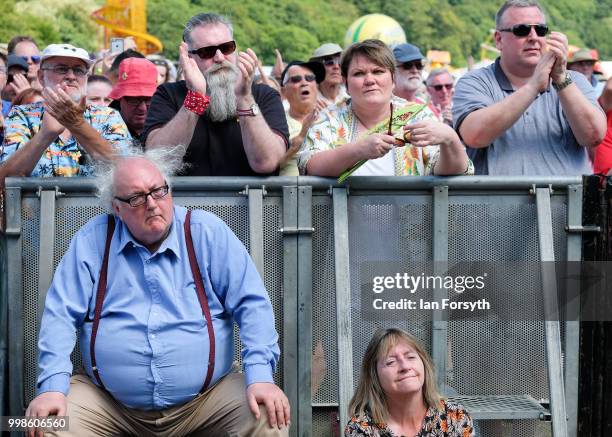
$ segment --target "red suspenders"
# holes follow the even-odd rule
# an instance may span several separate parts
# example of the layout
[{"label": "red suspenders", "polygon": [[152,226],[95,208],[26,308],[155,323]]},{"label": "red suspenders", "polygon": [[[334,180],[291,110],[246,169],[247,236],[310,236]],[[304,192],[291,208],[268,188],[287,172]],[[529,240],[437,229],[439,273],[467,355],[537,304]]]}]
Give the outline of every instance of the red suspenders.
[{"label": "red suspenders", "polygon": [[[205,391],[209,385],[214,372],[215,356],[215,340],[212,319],[202,279],[196,257],[191,234],[190,221],[191,211],[188,210],[185,218],[184,231],[189,261],[196,288],[198,299],[204,316],[206,320],[210,346],[209,351],[208,369],[205,381],[200,392]],[[115,223],[114,216],[109,215],[104,255],[97,292],[96,300],[90,345],[90,351],[92,370],[95,378],[101,388],[105,389],[98,371],[95,358],[95,342],[101,314],[102,307],[107,286],[108,261],[111,242],[115,227]]]}]

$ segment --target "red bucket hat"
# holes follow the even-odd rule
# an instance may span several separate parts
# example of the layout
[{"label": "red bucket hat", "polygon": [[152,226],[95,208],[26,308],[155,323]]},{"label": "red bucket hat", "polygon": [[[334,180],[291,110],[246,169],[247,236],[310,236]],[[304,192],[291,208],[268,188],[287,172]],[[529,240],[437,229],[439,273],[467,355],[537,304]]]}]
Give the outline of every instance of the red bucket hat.
[{"label": "red bucket hat", "polygon": [[127,58],[120,63],[119,70],[118,79],[109,95],[110,99],[117,100],[125,96],[141,96],[152,97],[156,90],[157,86],[157,70],[154,64],[148,60],[143,58]]}]

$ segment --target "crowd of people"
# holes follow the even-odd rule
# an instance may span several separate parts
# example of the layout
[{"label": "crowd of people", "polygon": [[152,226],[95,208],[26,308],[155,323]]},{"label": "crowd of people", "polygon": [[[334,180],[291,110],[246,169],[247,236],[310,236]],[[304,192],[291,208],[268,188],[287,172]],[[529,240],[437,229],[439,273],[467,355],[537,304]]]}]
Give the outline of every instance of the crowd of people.
[{"label": "crowd of people", "polygon": [[[156,435],[215,435],[219,429],[234,435],[288,435],[290,402],[272,378],[280,354],[269,296],[247,252],[229,228],[213,215],[176,206],[172,198],[170,176],[260,176],[279,175],[347,176],[491,175],[566,176],[608,172],[612,166],[612,78],[604,86],[592,76],[596,58],[588,49],[569,54],[567,36],[549,29],[543,8],[534,0],[507,0],[496,15],[495,43],[501,54],[494,63],[456,79],[448,69],[434,69],[424,78],[426,60],[419,47],[406,43],[390,47],[378,40],[365,40],[344,49],[331,41],[313,49],[311,58],[284,63],[280,52],[271,75],[266,75],[254,50],[237,51],[232,22],[218,14],[200,13],[186,22],[177,67],[159,55],[145,57],[134,48],[93,59],[85,50],[67,43],[50,44],[41,51],[32,37],[17,36],[8,43],[8,56],[0,55],[0,81],[3,103],[3,140],[0,149],[0,187],[8,176],[97,176],[101,195],[112,214],[96,217],[78,232],[57,270],[47,297],[41,327],[37,396],[28,407],[27,416],[70,415],[71,435],[107,434]],[[431,359],[415,339],[397,329],[376,332],[365,356],[360,381],[350,406],[352,418],[344,433],[348,436],[436,435],[473,436],[471,416],[461,406],[445,401],[436,388]],[[233,369],[232,321],[240,325],[244,374]],[[72,374],[70,357],[79,327],[85,374]]]}]

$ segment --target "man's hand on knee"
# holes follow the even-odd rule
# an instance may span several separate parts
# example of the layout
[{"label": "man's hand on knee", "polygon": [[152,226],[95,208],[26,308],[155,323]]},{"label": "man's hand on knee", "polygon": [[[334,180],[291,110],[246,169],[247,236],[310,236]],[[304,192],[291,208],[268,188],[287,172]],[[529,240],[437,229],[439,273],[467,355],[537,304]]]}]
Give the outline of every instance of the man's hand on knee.
[{"label": "man's hand on knee", "polygon": [[280,429],[285,426],[290,426],[290,408],[288,399],[282,390],[273,383],[252,383],[247,388],[247,399],[251,410],[258,420],[260,415],[258,404],[263,404],[266,409],[269,423],[271,427],[277,426]]},{"label": "man's hand on knee", "polygon": [[[31,401],[25,413],[26,416],[31,417],[46,417],[50,415],[65,416],[67,411],[67,398],[62,392],[44,392]],[[27,437],[42,436],[42,430],[29,429],[27,433]]]}]

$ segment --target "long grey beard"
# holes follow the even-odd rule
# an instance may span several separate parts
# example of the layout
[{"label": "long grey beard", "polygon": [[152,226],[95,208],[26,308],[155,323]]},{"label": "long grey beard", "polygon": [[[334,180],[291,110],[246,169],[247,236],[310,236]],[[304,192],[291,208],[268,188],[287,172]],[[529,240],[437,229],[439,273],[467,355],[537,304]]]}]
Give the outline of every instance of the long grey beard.
[{"label": "long grey beard", "polygon": [[236,103],[235,86],[238,76],[237,67],[228,62],[217,66],[211,67],[205,74],[210,102],[207,111],[210,120],[217,122],[225,121],[236,116]]}]

